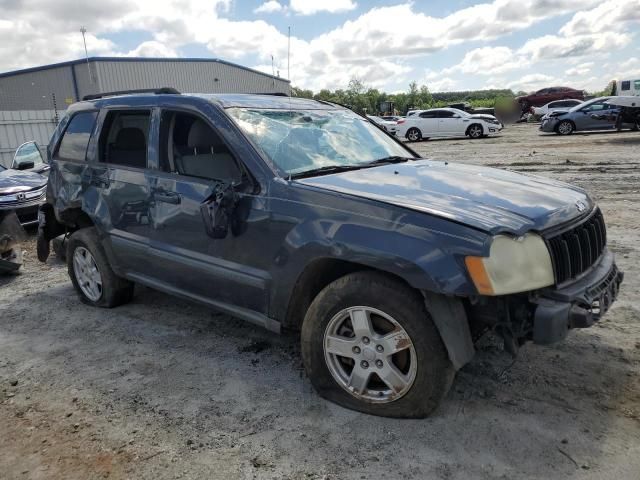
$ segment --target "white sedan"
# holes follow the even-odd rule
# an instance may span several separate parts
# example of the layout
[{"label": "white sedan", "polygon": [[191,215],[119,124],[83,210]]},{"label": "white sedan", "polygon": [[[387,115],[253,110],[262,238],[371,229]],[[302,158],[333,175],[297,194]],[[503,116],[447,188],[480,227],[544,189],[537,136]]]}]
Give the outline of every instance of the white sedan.
[{"label": "white sedan", "polygon": [[377,116],[367,115],[369,119],[390,133],[395,134],[396,129],[397,125],[397,120],[390,120],[387,118],[395,118],[393,117],[388,117],[386,118]]},{"label": "white sedan", "polygon": [[538,117],[542,117],[556,111],[567,111],[572,108],[584,102],[583,101],[574,99],[564,99],[550,102],[545,105],[541,107],[531,107],[531,112],[534,116]]},{"label": "white sedan", "polygon": [[470,114],[461,110],[452,108],[439,108],[422,111],[398,121],[396,133],[397,137],[406,138],[410,141],[415,141],[437,137],[454,137],[467,136],[471,138],[479,138],[500,132],[504,126],[494,115],[478,114]]}]

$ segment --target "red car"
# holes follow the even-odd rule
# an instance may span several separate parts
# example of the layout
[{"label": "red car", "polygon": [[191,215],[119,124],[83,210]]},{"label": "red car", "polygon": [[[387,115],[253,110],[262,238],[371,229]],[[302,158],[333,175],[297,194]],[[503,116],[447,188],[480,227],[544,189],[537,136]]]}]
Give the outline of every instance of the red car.
[{"label": "red car", "polygon": [[528,109],[531,107],[538,107],[543,106],[552,101],[566,99],[573,99],[584,100],[584,91],[574,89],[567,87],[552,87],[542,89],[534,93],[524,96],[517,97],[516,100],[520,105],[523,111]]}]

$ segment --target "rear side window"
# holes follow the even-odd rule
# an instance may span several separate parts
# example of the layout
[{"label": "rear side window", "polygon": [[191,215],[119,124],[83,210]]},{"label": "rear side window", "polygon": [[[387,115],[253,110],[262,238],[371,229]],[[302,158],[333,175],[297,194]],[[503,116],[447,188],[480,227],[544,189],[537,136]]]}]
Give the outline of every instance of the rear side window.
[{"label": "rear side window", "polygon": [[631,89],[631,81],[627,80],[629,81],[622,81],[621,84],[621,90],[625,91]]},{"label": "rear side window", "polygon": [[634,89],[636,90],[640,90],[640,80],[634,80]]},{"label": "rear side window", "polygon": [[85,161],[87,148],[96,120],[97,112],[83,112],[77,114],[71,119],[58,148],[57,157],[63,160]]},{"label": "rear side window", "polygon": [[147,110],[125,110],[123,111],[109,111],[105,119],[99,145],[99,161],[104,163],[142,169],[147,168],[147,147],[149,143],[149,132],[151,111]]},{"label": "rear side window", "polygon": [[422,118],[436,118],[436,113],[432,111],[430,112],[423,112],[418,115]]},{"label": "rear side window", "polygon": [[442,110],[437,112],[437,117],[440,118],[451,118],[454,116],[454,112]]}]

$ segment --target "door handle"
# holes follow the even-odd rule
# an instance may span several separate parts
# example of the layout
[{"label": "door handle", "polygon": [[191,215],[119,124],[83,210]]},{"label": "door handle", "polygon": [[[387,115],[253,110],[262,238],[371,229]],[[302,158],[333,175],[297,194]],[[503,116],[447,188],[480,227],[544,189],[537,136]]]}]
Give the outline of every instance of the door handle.
[{"label": "door handle", "polygon": [[154,199],[159,202],[167,203],[176,205],[181,203],[181,198],[179,194],[175,192],[171,192],[163,190],[156,190],[154,193]]}]

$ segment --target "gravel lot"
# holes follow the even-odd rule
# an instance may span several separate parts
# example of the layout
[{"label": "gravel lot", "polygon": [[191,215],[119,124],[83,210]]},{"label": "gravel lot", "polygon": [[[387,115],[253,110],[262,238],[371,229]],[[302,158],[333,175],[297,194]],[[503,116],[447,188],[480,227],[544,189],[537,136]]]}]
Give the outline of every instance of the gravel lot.
[{"label": "gravel lot", "polygon": [[442,140],[413,144],[420,153],[433,158],[489,165],[564,180],[587,188],[598,200],[608,222],[609,244],[626,275],[620,298],[604,320],[591,329],[573,332],[565,343],[551,347],[525,345],[514,362],[491,337],[483,340],[476,358],[460,372],[443,407],[430,419],[405,421],[366,416],[340,408],[317,397],[303,371],[295,335],[278,336],[204,308],[139,287],[133,303],[113,310],[93,309],[81,304],[73,291],[64,265],[52,257],[45,266],[36,262],[34,239],[26,243],[27,255],[23,275],[0,278],[0,479],[178,478],[339,479],[389,478],[442,479],[523,478],[638,479],[640,474],[640,288],[638,258],[640,203],[640,133],[577,134],[567,138],[539,135],[535,125],[509,126],[500,137],[477,140]]}]

